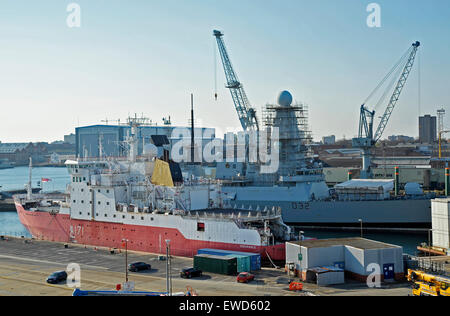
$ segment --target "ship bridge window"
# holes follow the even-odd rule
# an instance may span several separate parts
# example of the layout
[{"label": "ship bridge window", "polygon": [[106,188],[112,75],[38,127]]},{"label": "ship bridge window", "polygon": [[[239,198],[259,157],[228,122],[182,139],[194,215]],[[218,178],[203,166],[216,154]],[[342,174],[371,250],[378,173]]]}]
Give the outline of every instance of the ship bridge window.
[{"label": "ship bridge window", "polygon": [[197,223],[197,231],[202,232],[206,231],[205,230],[205,224],[203,223]]}]

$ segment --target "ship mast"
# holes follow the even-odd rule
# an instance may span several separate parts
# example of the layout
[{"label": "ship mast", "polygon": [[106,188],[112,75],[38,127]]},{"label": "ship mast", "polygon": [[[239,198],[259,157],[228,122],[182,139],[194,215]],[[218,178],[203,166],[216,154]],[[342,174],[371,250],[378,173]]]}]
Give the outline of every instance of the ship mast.
[{"label": "ship mast", "polygon": [[30,200],[31,200],[32,196],[32,157],[30,157],[29,160],[29,179],[27,185],[27,199]]}]

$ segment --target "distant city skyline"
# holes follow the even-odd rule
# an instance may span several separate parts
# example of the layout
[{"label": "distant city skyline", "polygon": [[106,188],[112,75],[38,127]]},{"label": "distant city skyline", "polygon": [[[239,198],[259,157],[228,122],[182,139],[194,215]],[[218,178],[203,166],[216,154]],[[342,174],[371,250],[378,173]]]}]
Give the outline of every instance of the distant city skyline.
[{"label": "distant city skyline", "polygon": [[[117,0],[75,1],[48,0],[34,1],[17,0],[0,2],[0,78],[2,113],[0,117],[0,142],[56,141],[71,133],[79,126],[103,124],[102,120],[125,120],[128,115],[143,114],[162,126],[162,117],[171,116],[173,125],[186,126],[190,117],[190,93],[195,95],[196,120],[203,127],[214,127],[219,138],[228,130],[240,130],[240,125],[229,91],[224,87],[225,78],[218,54],[216,66],[214,56],[217,49],[212,33],[215,28],[221,30],[233,64],[252,104],[260,112],[265,103],[275,103],[277,94],[282,90],[289,90],[297,101],[306,103],[310,109],[310,128],[317,142],[324,136],[335,135],[337,139],[350,139],[357,134],[360,105],[411,44],[416,40],[422,43],[415,67],[382,138],[394,135],[419,136],[419,114],[436,116],[437,109],[447,109],[445,127],[450,127],[450,92],[448,88],[450,65],[450,2],[437,0],[424,1],[302,0],[237,0],[225,1],[187,0],[136,0],[125,3]],[[381,8],[380,27],[369,27],[367,20],[371,13],[366,10],[372,2]],[[80,9],[80,27],[69,27],[67,7],[74,2]],[[217,74],[218,100],[214,101],[216,70]],[[383,105],[378,110],[378,117],[384,109]]]}]

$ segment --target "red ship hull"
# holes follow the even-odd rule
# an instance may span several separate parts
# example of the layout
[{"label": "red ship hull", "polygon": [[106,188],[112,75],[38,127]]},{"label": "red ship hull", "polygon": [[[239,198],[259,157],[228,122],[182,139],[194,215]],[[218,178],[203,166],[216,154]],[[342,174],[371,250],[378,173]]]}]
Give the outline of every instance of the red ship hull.
[{"label": "red ship hull", "polygon": [[269,255],[272,260],[279,261],[285,261],[285,243],[273,246],[256,246],[194,240],[187,239],[176,229],[156,227],[128,225],[117,223],[102,222],[71,219],[69,215],[55,214],[44,212],[33,212],[25,210],[20,203],[16,203],[16,208],[21,222],[36,239],[57,242],[64,242],[101,247],[114,248],[123,248],[122,244],[124,239],[128,239],[128,249],[136,251],[151,253],[165,253],[165,240],[169,239],[171,243],[171,253],[176,256],[189,257],[195,256],[198,250],[205,248],[229,250],[243,252],[260,253],[263,259]]}]

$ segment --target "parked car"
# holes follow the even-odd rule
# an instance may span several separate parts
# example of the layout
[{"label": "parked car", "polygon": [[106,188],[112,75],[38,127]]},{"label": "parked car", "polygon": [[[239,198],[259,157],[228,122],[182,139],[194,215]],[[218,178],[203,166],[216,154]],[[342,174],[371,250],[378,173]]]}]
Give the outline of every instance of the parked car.
[{"label": "parked car", "polygon": [[202,271],[194,268],[184,268],[186,269],[182,269],[180,273],[180,277],[184,278],[201,277],[202,275]]},{"label": "parked car", "polygon": [[247,272],[242,272],[244,273],[240,273],[237,278],[237,282],[242,283],[247,283],[254,280],[255,276],[254,275]]},{"label": "parked car", "polygon": [[128,265],[128,270],[131,272],[137,272],[147,270],[151,270],[151,265],[143,262],[135,262],[137,263],[132,263]]},{"label": "parked car", "polygon": [[63,282],[67,280],[67,273],[64,271],[58,271],[60,272],[55,272],[48,277],[46,281],[47,283],[52,284],[57,284],[61,282]]}]

